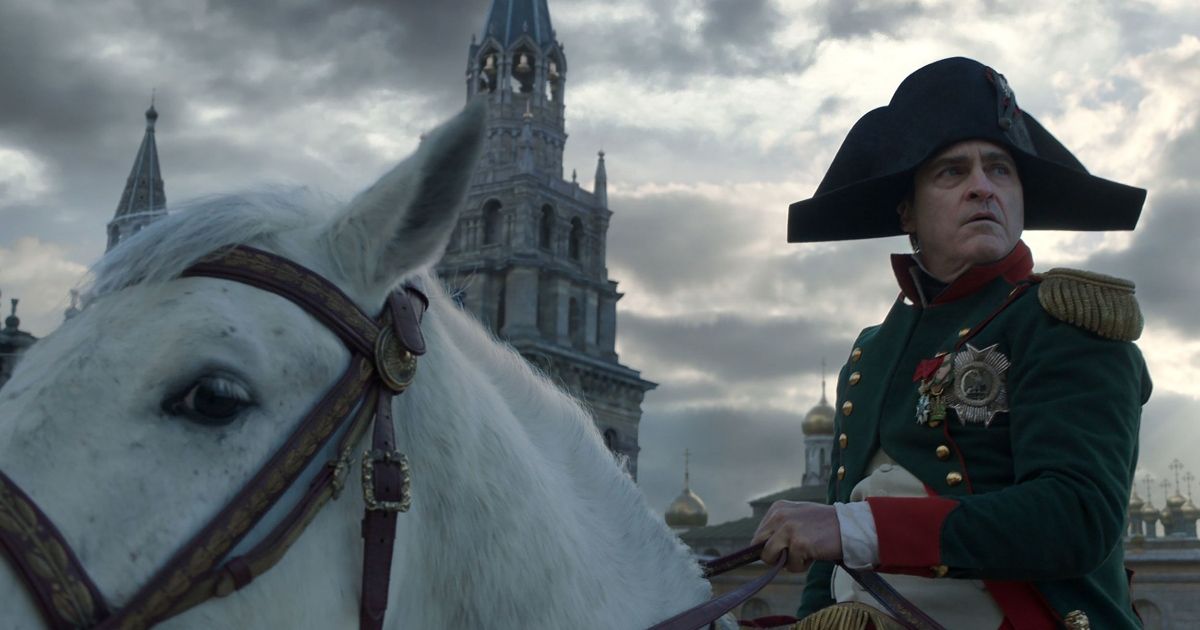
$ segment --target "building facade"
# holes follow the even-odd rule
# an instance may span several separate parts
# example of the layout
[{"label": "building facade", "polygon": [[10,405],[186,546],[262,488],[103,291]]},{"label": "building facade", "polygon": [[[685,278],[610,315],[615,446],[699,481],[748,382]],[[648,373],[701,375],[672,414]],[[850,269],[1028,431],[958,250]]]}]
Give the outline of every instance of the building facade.
[{"label": "building facade", "polygon": [[606,443],[636,480],[641,405],[645,392],[655,387],[635,370],[621,364],[615,351],[617,283],[607,277],[606,236],[612,212],[608,206],[604,153],[599,153],[592,190],[563,178],[567,60],[551,24],[546,0],[493,0],[480,38],[469,46],[466,73],[466,99],[485,98],[489,107],[485,149],[473,176],[459,223],[437,271],[461,305],[498,336],[588,407]]}]

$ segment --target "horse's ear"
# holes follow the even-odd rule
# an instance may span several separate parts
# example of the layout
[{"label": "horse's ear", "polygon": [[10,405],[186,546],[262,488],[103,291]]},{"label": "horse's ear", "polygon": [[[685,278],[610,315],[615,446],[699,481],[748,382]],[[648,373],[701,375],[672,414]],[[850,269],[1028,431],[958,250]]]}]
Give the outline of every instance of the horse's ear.
[{"label": "horse's ear", "polygon": [[388,290],[403,276],[438,259],[444,251],[457,220],[460,208],[482,146],[487,104],[478,98],[456,116],[427,135],[414,154],[402,162],[354,199],[326,228],[323,235],[336,265],[354,282],[371,292]]}]

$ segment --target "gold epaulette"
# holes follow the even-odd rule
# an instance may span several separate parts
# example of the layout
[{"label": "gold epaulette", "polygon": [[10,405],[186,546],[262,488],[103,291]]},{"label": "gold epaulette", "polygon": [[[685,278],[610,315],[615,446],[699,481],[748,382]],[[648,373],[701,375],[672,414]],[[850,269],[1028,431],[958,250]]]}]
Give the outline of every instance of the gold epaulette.
[{"label": "gold epaulette", "polygon": [[1038,292],[1039,302],[1046,311],[1057,319],[1077,326],[1106,338],[1124,341],[1135,341],[1142,332],[1143,318],[1134,293],[1135,285],[1130,281],[1093,272],[1063,268],[1055,268],[1041,275],[1042,281]]}]

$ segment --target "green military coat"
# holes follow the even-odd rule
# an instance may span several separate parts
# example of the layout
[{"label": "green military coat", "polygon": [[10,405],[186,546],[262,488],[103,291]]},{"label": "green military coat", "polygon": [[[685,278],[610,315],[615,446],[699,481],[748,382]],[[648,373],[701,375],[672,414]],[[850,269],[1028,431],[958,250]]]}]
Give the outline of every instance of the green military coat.
[{"label": "green military coat", "polygon": [[[832,476],[828,488],[828,501],[848,502],[851,489],[869,472],[865,467],[880,447],[927,486],[928,498],[869,498],[877,529],[882,572],[983,580],[1015,628],[1058,627],[1083,612],[1095,628],[1141,627],[1131,605],[1122,547],[1126,510],[1137,458],[1141,408],[1150,395],[1151,382],[1140,352],[1131,342],[1100,337],[1093,330],[1119,337],[1131,317],[1141,321],[1131,294],[1068,280],[1066,305],[1033,275],[1030,250],[1020,242],[1006,259],[970,270],[925,306],[909,273],[912,257],[898,257],[894,263],[903,292],[882,324],[862,331],[838,379]],[[939,361],[962,375],[963,369],[945,361],[965,352],[989,363],[975,404],[997,392],[1005,401],[969,406],[947,407],[944,415],[917,412],[924,382],[927,404]],[[831,563],[818,562],[810,569],[800,611],[801,617],[833,603],[830,594]],[[988,371],[999,375],[1002,384],[987,384]]]}]

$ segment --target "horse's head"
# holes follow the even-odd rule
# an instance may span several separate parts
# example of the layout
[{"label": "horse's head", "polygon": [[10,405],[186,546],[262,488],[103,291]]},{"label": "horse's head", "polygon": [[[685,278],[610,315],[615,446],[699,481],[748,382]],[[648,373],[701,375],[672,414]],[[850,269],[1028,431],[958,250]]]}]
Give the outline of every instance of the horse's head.
[{"label": "horse's head", "polygon": [[[85,309],[30,350],[0,394],[0,469],[17,482],[55,523],[108,600],[119,606],[263,464],[292,428],[346,367],[349,352],[331,332],[291,302],[271,293],[241,284],[179,274],[206,253],[236,244],[248,244],[283,255],[314,270],[337,284],[365,313],[378,314],[388,292],[401,280],[436,261],[447,243],[482,141],[483,103],[477,103],[427,137],[415,153],[331,218],[271,194],[209,200],[154,224],[115,249],[98,264]],[[15,592],[6,565],[0,559],[0,592]]]}]

